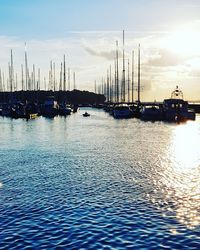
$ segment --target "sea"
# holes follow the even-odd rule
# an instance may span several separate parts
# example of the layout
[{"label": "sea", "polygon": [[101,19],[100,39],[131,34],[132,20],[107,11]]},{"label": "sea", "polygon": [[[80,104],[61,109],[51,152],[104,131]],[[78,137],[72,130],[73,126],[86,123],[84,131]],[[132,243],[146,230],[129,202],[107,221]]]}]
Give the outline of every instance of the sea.
[{"label": "sea", "polygon": [[[137,249],[200,249],[200,117],[193,121],[180,124],[160,122],[145,122],[135,118],[129,119],[115,119],[103,110],[88,108],[81,108],[78,112],[66,117],[56,117],[52,119],[41,117],[32,120],[14,119],[0,117],[0,249],[110,249],[114,250]],[[89,118],[81,115],[86,111],[91,114]]]}]

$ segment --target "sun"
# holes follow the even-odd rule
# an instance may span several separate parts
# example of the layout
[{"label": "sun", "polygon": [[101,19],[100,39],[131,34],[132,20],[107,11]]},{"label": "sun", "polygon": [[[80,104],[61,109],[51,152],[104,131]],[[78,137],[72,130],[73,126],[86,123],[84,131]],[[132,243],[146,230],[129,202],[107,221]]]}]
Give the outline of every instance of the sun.
[{"label": "sun", "polygon": [[163,44],[165,48],[169,49],[174,52],[183,56],[192,56],[196,55],[200,53],[200,31],[196,30],[191,24],[191,26],[183,27],[176,30],[172,32],[164,39]]}]

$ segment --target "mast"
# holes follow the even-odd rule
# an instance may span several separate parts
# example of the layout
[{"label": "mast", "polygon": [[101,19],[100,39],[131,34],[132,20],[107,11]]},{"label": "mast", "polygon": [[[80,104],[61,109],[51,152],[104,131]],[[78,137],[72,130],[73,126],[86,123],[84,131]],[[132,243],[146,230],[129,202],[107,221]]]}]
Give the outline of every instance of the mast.
[{"label": "mast", "polygon": [[116,79],[116,60],[115,58],[114,65],[115,69],[114,80],[114,102],[116,103],[117,102],[117,98],[116,94],[117,92]]},{"label": "mast", "polygon": [[4,71],[3,74],[3,84],[2,82],[3,86],[3,90],[6,91],[6,86],[5,82]]},{"label": "mast", "polygon": [[33,90],[37,89],[35,87],[35,65],[33,63],[33,82],[32,83],[33,87],[32,85]]},{"label": "mast", "polygon": [[64,62],[63,75],[64,87],[64,91],[66,91],[66,69],[65,58],[65,54],[64,57]]},{"label": "mast", "polygon": [[8,91],[12,92],[12,88],[11,83],[12,85],[11,76],[11,69],[10,62],[8,62],[8,71],[9,75],[7,83],[8,83],[7,90],[8,88]]},{"label": "mast", "polygon": [[17,86],[18,84],[17,72],[16,74],[16,78],[15,91],[17,91],[17,87],[19,86]]},{"label": "mast", "polygon": [[94,82],[94,93],[98,92],[96,90],[96,79]]},{"label": "mast", "polygon": [[50,66],[50,90],[53,90],[53,64],[51,59]]},{"label": "mast", "polygon": [[124,29],[123,31],[123,65],[122,80],[122,101],[125,102],[125,63],[124,48]]},{"label": "mast", "polygon": [[128,80],[127,78],[128,84],[128,103],[130,103],[130,82],[129,69],[130,65],[129,64],[129,59],[128,61],[128,73],[127,71],[128,75]]},{"label": "mast", "polygon": [[13,59],[12,48],[11,51],[11,58],[10,73],[10,77],[11,91],[12,92],[14,88],[14,72],[13,63]]},{"label": "mast", "polygon": [[110,102],[112,102],[112,94],[113,96],[112,89],[112,78],[111,74],[112,76],[111,66],[110,64],[110,73],[109,71],[110,75],[109,77],[110,81],[109,80],[110,84]]},{"label": "mast", "polygon": [[109,71],[107,69],[107,94],[106,92],[107,98],[107,102],[111,101],[109,99]]},{"label": "mast", "polygon": [[40,90],[40,68],[38,68],[38,77],[37,86],[37,90]]},{"label": "mast", "polygon": [[68,89],[70,92],[70,68],[68,68]]},{"label": "mast", "polygon": [[62,89],[62,61],[61,63],[60,76],[60,82],[59,91],[63,90]]},{"label": "mast", "polygon": [[23,68],[23,64],[21,64],[21,78],[22,88],[22,92],[24,89],[24,79]]},{"label": "mast", "polygon": [[28,87],[28,64],[27,57],[27,53],[26,42],[25,44],[25,82],[26,80],[25,84],[26,82],[25,90],[29,90]]},{"label": "mast", "polygon": [[73,72],[73,79],[74,91],[76,89],[76,85],[75,72]]},{"label": "mast", "polygon": [[138,105],[140,102],[140,45],[139,43],[138,52]]},{"label": "mast", "polygon": [[3,90],[2,82],[2,78],[1,69],[0,70],[0,92],[4,91]]},{"label": "mast", "polygon": [[44,76],[44,89],[46,92],[46,78]]},{"label": "mast", "polygon": [[119,77],[118,62],[118,41],[116,41],[116,84],[117,98],[117,102],[119,102]]},{"label": "mast", "polygon": [[53,87],[55,93],[56,87],[55,74],[55,61],[53,64]]},{"label": "mast", "polygon": [[134,101],[134,51],[132,51],[132,104]]}]

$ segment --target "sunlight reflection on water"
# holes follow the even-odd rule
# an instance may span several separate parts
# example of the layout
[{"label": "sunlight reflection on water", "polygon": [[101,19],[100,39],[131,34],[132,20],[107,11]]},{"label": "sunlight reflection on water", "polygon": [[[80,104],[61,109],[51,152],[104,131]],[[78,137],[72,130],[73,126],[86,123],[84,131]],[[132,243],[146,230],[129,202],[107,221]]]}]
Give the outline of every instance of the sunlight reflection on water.
[{"label": "sunlight reflection on water", "polygon": [[172,211],[174,210],[177,218],[179,222],[185,225],[189,228],[192,229],[200,225],[200,211],[199,207],[200,195],[200,137],[199,123],[189,122],[188,123],[175,127],[171,139],[171,145],[167,154],[169,160],[167,165],[165,161],[165,172],[162,181],[165,187],[164,191],[165,193],[165,198],[169,201],[174,201],[175,204],[173,204]]}]

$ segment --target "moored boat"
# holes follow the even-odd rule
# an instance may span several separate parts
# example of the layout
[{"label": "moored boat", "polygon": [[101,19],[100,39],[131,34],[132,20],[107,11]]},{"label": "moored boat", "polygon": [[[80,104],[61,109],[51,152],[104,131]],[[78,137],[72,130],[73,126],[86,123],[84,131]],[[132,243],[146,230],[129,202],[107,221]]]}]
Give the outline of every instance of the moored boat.
[{"label": "moored boat", "polygon": [[130,118],[131,116],[131,111],[129,106],[125,104],[119,104],[121,105],[116,105],[113,109],[113,114],[114,118],[118,119],[123,118]]},{"label": "moored boat", "polygon": [[70,115],[72,111],[72,110],[69,105],[68,107],[66,104],[60,104],[59,107],[59,115],[64,116]]},{"label": "moored boat", "polygon": [[171,97],[170,99],[165,99],[163,103],[163,110],[164,120],[169,121],[173,121],[178,122],[190,120],[195,120],[196,116],[195,112],[194,111],[189,109],[188,106],[188,102],[184,100],[183,99],[183,94],[181,90],[179,90],[178,85],[175,90],[172,92]]},{"label": "moored boat", "polygon": [[145,121],[161,121],[163,117],[163,113],[161,108],[156,106],[144,106],[142,109],[140,118]]},{"label": "moored boat", "polygon": [[56,102],[53,96],[49,96],[51,97],[48,97],[46,101],[45,101],[43,106],[42,107],[42,115],[46,117],[55,117],[57,114],[58,116],[59,108],[57,101]]}]

